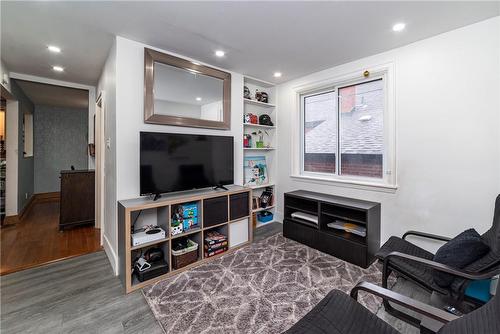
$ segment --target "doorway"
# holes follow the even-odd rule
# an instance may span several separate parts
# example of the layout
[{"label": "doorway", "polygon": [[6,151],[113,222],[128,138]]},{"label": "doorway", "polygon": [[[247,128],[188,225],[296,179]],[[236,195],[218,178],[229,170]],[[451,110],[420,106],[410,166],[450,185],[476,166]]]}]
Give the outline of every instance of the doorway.
[{"label": "doorway", "polygon": [[[17,131],[18,142],[15,146],[17,165],[17,180],[9,180],[17,185],[16,193],[7,189],[6,196],[17,200],[14,224],[4,225],[0,231],[1,243],[1,258],[0,275],[2,275],[101,250],[102,206],[97,205],[102,197],[95,196],[100,191],[98,179],[103,177],[102,173],[95,175],[96,155],[96,142],[94,114],[95,106],[94,91],[62,85],[19,79],[13,79],[11,83],[11,91],[18,104],[17,128],[11,130],[7,121],[7,148],[10,139],[9,134]],[[9,108],[5,111],[8,117]]]}]

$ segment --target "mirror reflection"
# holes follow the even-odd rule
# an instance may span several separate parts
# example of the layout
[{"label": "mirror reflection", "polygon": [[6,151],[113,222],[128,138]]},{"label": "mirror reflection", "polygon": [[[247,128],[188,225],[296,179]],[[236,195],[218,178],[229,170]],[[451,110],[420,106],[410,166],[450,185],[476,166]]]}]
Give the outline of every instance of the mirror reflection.
[{"label": "mirror reflection", "polygon": [[190,118],[214,121],[223,121],[223,80],[198,73],[193,71],[171,66],[158,62],[154,62],[154,108],[155,114]]}]

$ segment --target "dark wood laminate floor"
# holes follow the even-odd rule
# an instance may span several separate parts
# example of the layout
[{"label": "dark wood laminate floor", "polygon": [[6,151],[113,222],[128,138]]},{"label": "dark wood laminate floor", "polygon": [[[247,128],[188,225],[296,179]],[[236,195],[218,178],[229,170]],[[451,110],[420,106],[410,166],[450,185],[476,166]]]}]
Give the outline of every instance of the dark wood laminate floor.
[{"label": "dark wood laminate floor", "polygon": [[78,227],[59,232],[59,201],[36,203],[21,221],[14,226],[5,227],[0,230],[0,275],[3,275],[52,262],[101,250],[100,241],[100,230],[90,226]]},{"label": "dark wood laminate floor", "polygon": [[[35,268],[29,269],[0,277],[1,307],[0,332],[4,334],[19,333],[141,333],[155,334],[162,332],[143,296],[139,290],[125,296],[120,280],[114,276],[105,253],[101,251]],[[254,241],[258,241],[282,231],[282,224],[273,223],[255,230]],[[417,330],[389,316],[382,309],[376,314],[404,333],[418,333]],[[410,287],[406,286],[407,293],[415,293]]]}]

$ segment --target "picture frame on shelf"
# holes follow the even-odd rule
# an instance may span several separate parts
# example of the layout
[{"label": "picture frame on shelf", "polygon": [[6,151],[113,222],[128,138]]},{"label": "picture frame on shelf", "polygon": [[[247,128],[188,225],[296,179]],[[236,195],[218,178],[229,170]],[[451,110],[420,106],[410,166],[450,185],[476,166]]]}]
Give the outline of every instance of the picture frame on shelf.
[{"label": "picture frame on shelf", "polygon": [[244,182],[246,186],[254,186],[267,184],[269,183],[267,167],[266,160],[266,156],[244,156]]}]

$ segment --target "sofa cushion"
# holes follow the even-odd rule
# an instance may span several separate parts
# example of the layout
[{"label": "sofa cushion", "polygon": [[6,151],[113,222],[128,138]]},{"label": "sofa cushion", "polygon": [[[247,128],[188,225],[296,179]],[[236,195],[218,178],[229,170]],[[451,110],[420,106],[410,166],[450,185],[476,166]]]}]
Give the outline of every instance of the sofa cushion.
[{"label": "sofa cushion", "polygon": [[[461,233],[441,247],[436,253],[433,260],[457,269],[461,269],[482,258],[489,251],[489,247],[484,242],[479,234],[472,228]],[[434,282],[441,287],[448,287],[453,281],[455,276],[434,269],[433,274]]]}]

